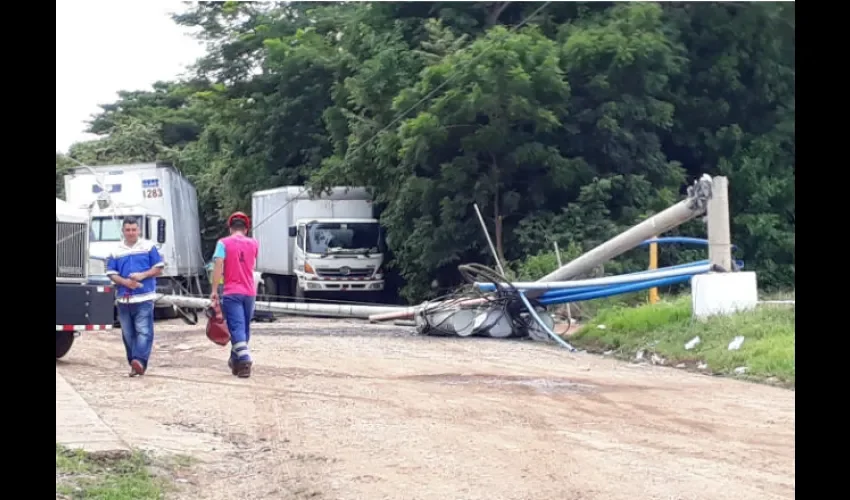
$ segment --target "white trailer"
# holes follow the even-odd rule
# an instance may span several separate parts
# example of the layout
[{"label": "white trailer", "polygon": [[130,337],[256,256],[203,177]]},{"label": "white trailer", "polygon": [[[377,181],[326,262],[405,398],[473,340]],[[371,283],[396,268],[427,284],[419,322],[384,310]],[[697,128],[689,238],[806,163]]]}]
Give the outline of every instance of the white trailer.
[{"label": "white trailer", "polygon": [[300,300],[307,296],[328,298],[332,295],[345,295],[349,301],[379,300],[384,289],[383,266],[385,247],[382,231],[375,217],[371,197],[364,188],[336,187],[316,198],[311,197],[303,186],[287,186],[253,193],[252,210],[253,235],[259,242],[257,269],[262,279],[259,292],[269,298],[284,296]]},{"label": "white trailer", "polygon": [[66,201],[73,206],[89,211],[91,218],[90,253],[93,257],[106,258],[120,242],[122,221],[128,216],[138,219],[143,237],[155,242],[166,264],[163,274],[157,280],[157,291],[168,294],[203,293],[207,290],[200,235],[197,195],[195,187],[171,165],[160,163],[77,167],[64,177]]}]

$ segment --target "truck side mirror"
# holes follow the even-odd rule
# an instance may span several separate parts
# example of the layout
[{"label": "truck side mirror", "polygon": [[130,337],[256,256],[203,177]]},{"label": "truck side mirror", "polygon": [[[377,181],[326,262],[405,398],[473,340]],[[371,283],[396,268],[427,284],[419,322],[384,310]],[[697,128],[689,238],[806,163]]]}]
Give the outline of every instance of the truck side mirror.
[{"label": "truck side mirror", "polygon": [[157,242],[161,244],[165,243],[166,239],[166,220],[162,219],[157,220]]},{"label": "truck side mirror", "polygon": [[288,231],[288,233],[289,237],[293,238],[296,237],[297,233],[297,227],[295,226],[289,226]]}]

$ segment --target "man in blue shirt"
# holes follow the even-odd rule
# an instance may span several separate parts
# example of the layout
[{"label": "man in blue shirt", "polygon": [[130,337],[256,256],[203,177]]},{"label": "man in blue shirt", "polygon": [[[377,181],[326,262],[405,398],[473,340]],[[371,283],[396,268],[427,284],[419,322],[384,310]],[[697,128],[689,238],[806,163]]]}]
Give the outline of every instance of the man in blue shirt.
[{"label": "man in blue shirt", "polygon": [[130,364],[130,376],[143,375],[146,371],[153,344],[153,329],[154,301],[156,297],[156,276],[160,276],[165,264],[156,247],[152,242],[139,238],[139,223],[133,218],[123,218],[122,227],[123,241],[108,259],[106,275],[117,285],[117,306],[128,363]]}]

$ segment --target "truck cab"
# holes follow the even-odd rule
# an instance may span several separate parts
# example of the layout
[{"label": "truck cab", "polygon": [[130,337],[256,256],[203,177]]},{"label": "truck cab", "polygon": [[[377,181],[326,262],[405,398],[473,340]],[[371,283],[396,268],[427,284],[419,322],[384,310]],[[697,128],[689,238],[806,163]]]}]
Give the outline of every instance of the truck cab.
[{"label": "truck cab", "polygon": [[383,266],[386,254],[383,231],[377,220],[370,193],[363,187],[333,187],[313,194],[304,186],[285,186],[252,193],[252,236],[260,243],[256,269],[261,274],[262,282],[259,294],[269,300],[286,300],[290,297],[300,301],[309,296],[330,300],[334,299],[350,301],[378,301],[383,296],[384,286]]},{"label": "truck cab", "polygon": [[303,297],[305,292],[383,292],[384,284],[382,265],[384,261],[385,246],[382,229],[376,219],[354,218],[299,219],[295,225],[289,227],[289,236],[295,239],[293,254],[295,266],[294,271],[298,279],[295,292],[297,297]]},{"label": "truck cab", "polygon": [[108,257],[120,244],[122,240],[122,226],[124,218],[134,218],[140,224],[140,232],[143,238],[156,242],[157,246],[161,249],[166,240],[166,220],[158,215],[147,212],[141,209],[123,208],[114,208],[103,211],[92,209],[90,236],[90,252],[93,257],[104,258]]},{"label": "truck cab", "polygon": [[90,230],[88,214],[57,198],[56,207],[56,359],[64,357],[72,346],[75,338],[83,332],[106,330],[113,328],[114,310],[114,293],[110,283],[90,281],[92,270],[96,267],[97,259],[90,259],[88,249]]}]

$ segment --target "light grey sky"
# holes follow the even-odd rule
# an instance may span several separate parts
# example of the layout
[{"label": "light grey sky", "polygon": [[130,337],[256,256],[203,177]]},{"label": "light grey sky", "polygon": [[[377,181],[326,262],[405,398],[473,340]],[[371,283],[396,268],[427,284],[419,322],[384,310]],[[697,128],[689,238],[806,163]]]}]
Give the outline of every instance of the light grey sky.
[{"label": "light grey sky", "polygon": [[170,19],[169,12],[183,12],[184,6],[177,0],[57,0],[56,74],[56,151],[66,152],[72,143],[95,137],[84,133],[87,119],[99,110],[98,105],[113,102],[119,90],[135,90],[149,88],[154,81],[172,79],[185,72],[186,67],[203,54],[203,47]]}]

